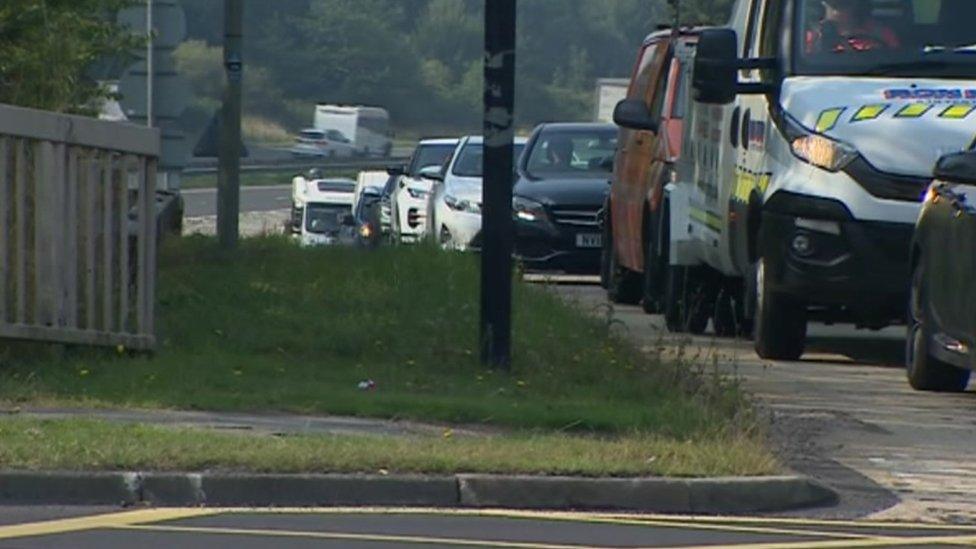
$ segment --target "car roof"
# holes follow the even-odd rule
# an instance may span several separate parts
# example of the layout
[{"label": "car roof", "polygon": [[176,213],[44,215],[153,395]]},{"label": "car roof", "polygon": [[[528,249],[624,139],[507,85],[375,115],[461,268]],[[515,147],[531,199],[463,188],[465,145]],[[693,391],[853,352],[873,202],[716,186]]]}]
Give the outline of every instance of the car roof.
[{"label": "car roof", "polygon": [[[483,144],[483,137],[479,135],[477,136],[471,135],[473,136],[467,136],[463,139],[465,144],[478,145]],[[515,137],[513,142],[517,145],[522,145],[527,144],[528,138],[524,137]]]},{"label": "car roof", "polygon": [[564,123],[556,122],[554,123],[544,123],[540,125],[540,129],[544,129],[548,131],[565,131],[569,132],[587,130],[600,130],[604,129],[609,130],[615,130],[619,129],[616,125],[608,123],[591,122],[589,123]]},{"label": "car roof", "polygon": [[419,141],[419,145],[457,145],[459,141],[459,138],[429,138],[427,139],[423,139]]}]

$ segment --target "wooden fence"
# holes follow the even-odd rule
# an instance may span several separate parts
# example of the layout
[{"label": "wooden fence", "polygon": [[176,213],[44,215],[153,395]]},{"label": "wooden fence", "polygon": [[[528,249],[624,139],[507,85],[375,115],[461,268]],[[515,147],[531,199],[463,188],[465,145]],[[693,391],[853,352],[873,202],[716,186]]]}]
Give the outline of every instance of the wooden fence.
[{"label": "wooden fence", "polygon": [[156,129],[0,105],[0,306],[0,338],[91,345],[121,346],[145,351],[155,347],[154,316],[156,262],[155,187],[160,138]]}]

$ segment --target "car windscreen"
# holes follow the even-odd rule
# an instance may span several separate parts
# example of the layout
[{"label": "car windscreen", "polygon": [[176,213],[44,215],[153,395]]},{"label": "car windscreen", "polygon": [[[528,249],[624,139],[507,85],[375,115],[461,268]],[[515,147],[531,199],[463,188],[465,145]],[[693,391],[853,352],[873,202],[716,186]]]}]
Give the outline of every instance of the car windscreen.
[{"label": "car windscreen", "polygon": [[300,132],[299,137],[300,140],[320,140],[324,139],[325,135],[322,131],[307,131],[309,130]]},{"label": "car windscreen", "polygon": [[306,205],[306,231],[319,234],[337,232],[341,226],[343,216],[351,213],[351,206],[347,205],[326,204],[316,203],[310,203]]},{"label": "car windscreen", "polygon": [[415,152],[408,172],[409,176],[415,178],[419,176],[419,172],[422,168],[430,166],[442,166],[446,160],[453,152],[456,146],[448,144],[426,145],[421,144]]},{"label": "car windscreen", "polygon": [[[461,177],[483,177],[483,159],[484,153],[482,144],[467,144],[460,152],[452,170],[452,174]],[[524,144],[518,143],[513,146],[513,152],[514,162],[517,163],[525,147]]]},{"label": "car windscreen", "polygon": [[794,33],[795,74],[808,75],[976,78],[976,3],[972,0],[796,0],[799,4],[796,23],[801,32]]},{"label": "car windscreen", "polygon": [[612,170],[612,164],[616,150],[618,131],[611,126],[607,127],[577,130],[554,129],[542,131],[533,143],[533,147],[527,154],[526,168],[530,175],[538,177],[555,174],[605,178]]}]

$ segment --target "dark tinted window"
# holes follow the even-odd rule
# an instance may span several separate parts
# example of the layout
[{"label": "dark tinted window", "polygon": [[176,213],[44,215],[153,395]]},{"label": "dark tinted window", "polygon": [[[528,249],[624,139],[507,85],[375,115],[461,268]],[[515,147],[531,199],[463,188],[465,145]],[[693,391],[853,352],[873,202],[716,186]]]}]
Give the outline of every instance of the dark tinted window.
[{"label": "dark tinted window", "polygon": [[[483,177],[483,159],[484,153],[482,145],[469,144],[462,149],[452,171],[453,174],[462,177]],[[524,144],[515,144],[513,152],[514,158],[514,163],[517,164],[520,156],[525,146]]]},{"label": "dark tinted window", "polygon": [[454,151],[457,145],[434,145],[430,144],[426,145],[421,144],[414,153],[408,172],[409,177],[417,177],[421,169],[430,166],[442,166]]}]

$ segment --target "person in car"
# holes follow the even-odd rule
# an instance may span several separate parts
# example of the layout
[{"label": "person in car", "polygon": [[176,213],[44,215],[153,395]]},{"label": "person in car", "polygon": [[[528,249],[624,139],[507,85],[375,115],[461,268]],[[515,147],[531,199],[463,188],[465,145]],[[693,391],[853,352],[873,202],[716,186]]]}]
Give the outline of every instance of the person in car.
[{"label": "person in car", "polygon": [[549,167],[554,170],[571,170],[574,150],[574,143],[570,140],[557,135],[547,143],[547,158],[549,162]]},{"label": "person in car", "polygon": [[832,52],[839,53],[868,51],[882,49],[896,48],[900,46],[899,37],[891,28],[877,21],[871,14],[872,0],[823,0],[824,17],[817,28],[808,31],[806,38],[807,53]]}]

